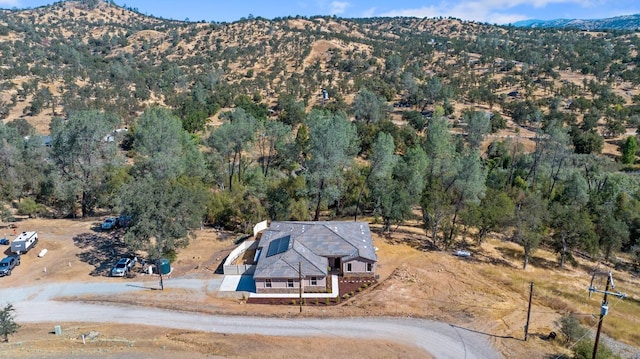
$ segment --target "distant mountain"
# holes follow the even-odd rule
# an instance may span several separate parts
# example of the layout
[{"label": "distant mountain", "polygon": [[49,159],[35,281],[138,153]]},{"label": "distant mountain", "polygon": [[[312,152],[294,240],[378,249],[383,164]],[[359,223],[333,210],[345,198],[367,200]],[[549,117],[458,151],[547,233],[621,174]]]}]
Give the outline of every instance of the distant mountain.
[{"label": "distant mountain", "polygon": [[518,27],[541,28],[572,28],[584,30],[627,30],[636,31],[640,30],[640,14],[636,14],[632,15],[628,15],[602,19],[591,19],[587,20],[575,19],[536,20],[525,20],[513,23],[514,26]]}]

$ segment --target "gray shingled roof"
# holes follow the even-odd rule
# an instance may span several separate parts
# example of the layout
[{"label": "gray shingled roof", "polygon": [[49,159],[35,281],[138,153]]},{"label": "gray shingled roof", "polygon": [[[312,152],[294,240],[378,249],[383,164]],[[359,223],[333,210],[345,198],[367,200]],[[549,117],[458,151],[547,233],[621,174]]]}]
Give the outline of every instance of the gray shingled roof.
[{"label": "gray shingled roof", "polygon": [[[340,257],[345,261],[360,258],[373,261],[377,261],[368,224],[364,222],[272,222],[270,228],[264,231],[261,237],[259,246],[262,250],[259,256],[254,278],[298,278],[298,262],[302,263],[302,271],[305,276],[316,275],[327,275],[328,257]],[[267,257],[267,249],[270,243],[290,235],[289,247],[285,252]]]}]

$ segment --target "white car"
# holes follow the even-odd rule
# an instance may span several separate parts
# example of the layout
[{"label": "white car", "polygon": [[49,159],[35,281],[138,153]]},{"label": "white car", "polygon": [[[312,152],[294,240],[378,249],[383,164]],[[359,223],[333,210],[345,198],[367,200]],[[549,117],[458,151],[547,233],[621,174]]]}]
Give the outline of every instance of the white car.
[{"label": "white car", "polygon": [[124,277],[131,269],[134,263],[130,258],[121,258],[114,266],[111,271],[111,276],[116,277]]}]

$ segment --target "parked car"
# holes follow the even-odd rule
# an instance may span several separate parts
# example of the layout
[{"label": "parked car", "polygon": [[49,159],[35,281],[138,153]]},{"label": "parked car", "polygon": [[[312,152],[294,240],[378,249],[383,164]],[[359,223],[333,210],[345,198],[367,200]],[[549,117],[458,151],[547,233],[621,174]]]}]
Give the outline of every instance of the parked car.
[{"label": "parked car", "polygon": [[131,258],[121,258],[114,266],[111,271],[111,276],[116,277],[123,277],[130,271],[134,264],[133,260],[129,259]]},{"label": "parked car", "polygon": [[10,243],[10,241],[6,238],[2,237],[4,238],[0,238],[0,245],[9,245]]},{"label": "parked car", "polygon": [[123,214],[118,217],[118,226],[124,228],[128,227],[131,223],[132,219],[132,217],[128,215],[123,215]]},{"label": "parked car", "polygon": [[10,276],[12,271],[16,266],[20,265],[20,257],[17,255],[11,255],[7,257],[6,257],[0,261],[0,277],[6,276]]},{"label": "parked car", "polygon": [[114,217],[110,217],[106,219],[105,219],[103,223],[101,224],[101,228],[104,230],[110,230],[115,228],[117,224],[118,223],[116,218]]}]

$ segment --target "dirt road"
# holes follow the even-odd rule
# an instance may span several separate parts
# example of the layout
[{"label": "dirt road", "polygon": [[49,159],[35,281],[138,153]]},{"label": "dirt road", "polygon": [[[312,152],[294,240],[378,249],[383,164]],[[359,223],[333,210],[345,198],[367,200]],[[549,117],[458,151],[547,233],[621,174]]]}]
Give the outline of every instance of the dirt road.
[{"label": "dirt road", "polygon": [[[55,301],[56,297],[66,297],[88,295],[114,295],[148,290],[155,285],[155,281],[136,282],[92,283],[71,282],[0,289],[0,298],[10,299],[17,311],[17,321],[21,323],[60,322],[88,322],[145,325],[231,334],[253,334],[275,336],[320,337],[386,340],[423,349],[437,358],[501,358],[482,335],[446,324],[427,320],[407,318],[339,318],[323,319],[301,318],[275,318],[211,315],[186,311],[167,310],[137,306],[93,304],[69,301],[65,302]],[[220,279],[205,280],[173,278],[170,282],[172,288],[205,288],[211,291],[220,285]]]},{"label": "dirt road", "polygon": [[80,321],[85,322],[100,322],[160,326],[178,329],[183,329],[232,334],[250,334],[304,337],[330,337],[364,339],[378,339],[421,348],[437,358],[448,359],[473,358],[482,359],[501,358],[482,337],[477,334],[445,324],[426,320],[405,318],[296,319],[207,315],[196,313],[173,311],[144,307],[88,304],[84,303],[47,301],[43,302],[24,301],[15,304],[18,312],[17,320],[24,323],[49,321],[54,322]]}]

